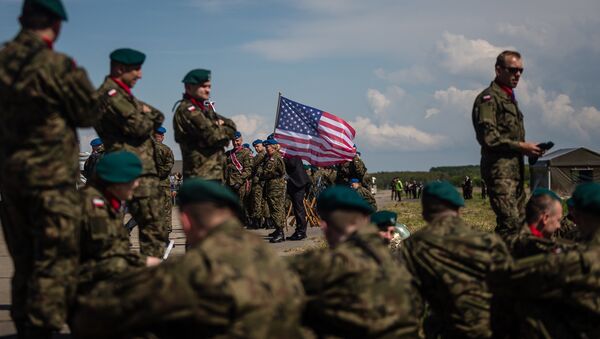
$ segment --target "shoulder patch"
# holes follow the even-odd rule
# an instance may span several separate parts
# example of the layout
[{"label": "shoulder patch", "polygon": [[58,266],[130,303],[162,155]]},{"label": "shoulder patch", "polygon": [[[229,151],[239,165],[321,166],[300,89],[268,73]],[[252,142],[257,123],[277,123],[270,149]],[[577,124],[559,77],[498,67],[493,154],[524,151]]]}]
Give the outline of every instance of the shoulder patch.
[{"label": "shoulder patch", "polygon": [[491,100],[492,96],[491,98],[491,95],[484,95],[482,98],[483,101],[487,101]]},{"label": "shoulder patch", "polygon": [[108,96],[112,97],[116,95],[117,94],[117,90],[115,89],[111,89],[107,92]]},{"label": "shoulder patch", "polygon": [[104,207],[105,205],[105,203],[103,199],[99,198],[93,198],[92,201],[93,206],[98,207]]},{"label": "shoulder patch", "polygon": [[193,105],[190,106],[186,109],[191,112],[196,110],[196,107]]}]

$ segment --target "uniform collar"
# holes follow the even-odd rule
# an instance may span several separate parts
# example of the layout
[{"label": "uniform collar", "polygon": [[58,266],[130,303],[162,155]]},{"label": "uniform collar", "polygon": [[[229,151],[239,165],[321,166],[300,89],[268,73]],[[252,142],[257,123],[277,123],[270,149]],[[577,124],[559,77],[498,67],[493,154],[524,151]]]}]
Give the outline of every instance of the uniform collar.
[{"label": "uniform collar", "polygon": [[188,100],[194,105],[203,110],[205,109],[205,105],[201,102],[193,97],[186,93],[184,93],[183,96],[184,99]]},{"label": "uniform collar", "polygon": [[528,225],[529,229],[533,236],[535,236],[537,238],[544,238],[542,232],[537,229],[536,225]]},{"label": "uniform collar", "polygon": [[125,91],[129,96],[133,97],[133,95],[130,87],[120,80],[113,77],[109,77],[109,78]]},{"label": "uniform collar", "polygon": [[514,89],[500,84],[495,80],[492,83],[492,87],[495,87],[496,91],[499,92],[503,93],[510,99],[514,102],[516,102],[516,98],[515,96]]}]

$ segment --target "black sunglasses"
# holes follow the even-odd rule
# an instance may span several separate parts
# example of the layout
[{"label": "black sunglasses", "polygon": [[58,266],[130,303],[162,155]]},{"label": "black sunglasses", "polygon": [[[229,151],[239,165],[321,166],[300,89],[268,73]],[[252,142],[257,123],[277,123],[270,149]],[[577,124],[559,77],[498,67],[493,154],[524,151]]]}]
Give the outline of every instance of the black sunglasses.
[{"label": "black sunglasses", "polygon": [[512,74],[516,74],[518,71],[521,74],[523,74],[524,70],[524,68],[512,67],[505,67],[503,68]]}]

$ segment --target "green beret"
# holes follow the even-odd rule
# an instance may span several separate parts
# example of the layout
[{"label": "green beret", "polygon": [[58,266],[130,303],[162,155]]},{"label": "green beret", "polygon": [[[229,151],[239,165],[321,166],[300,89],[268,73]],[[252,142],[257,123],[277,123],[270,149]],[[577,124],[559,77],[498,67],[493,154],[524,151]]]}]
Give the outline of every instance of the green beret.
[{"label": "green beret", "polygon": [[378,226],[378,228],[383,230],[387,230],[387,227],[391,226],[395,226],[397,221],[397,213],[390,211],[385,210],[383,211],[379,211],[371,215],[371,222],[377,226]]},{"label": "green beret", "polygon": [[228,206],[241,215],[242,209],[238,196],[225,186],[212,181],[208,181],[198,178],[193,178],[184,181],[177,195],[179,206],[184,206],[191,203],[212,202],[219,205],[224,204]]},{"label": "green beret", "polygon": [[317,208],[319,213],[332,211],[340,209],[347,210],[356,210],[368,214],[374,213],[374,211],[370,204],[365,201],[355,190],[345,186],[334,186],[327,189],[320,194],[317,200]]},{"label": "green beret", "polygon": [[186,84],[202,84],[206,82],[211,80],[211,72],[210,70],[200,69],[196,69],[187,73],[183,79],[182,82]]},{"label": "green beret", "polygon": [[536,188],[532,193],[532,197],[537,197],[539,196],[546,195],[557,201],[562,202],[562,199],[554,192],[553,191],[546,188]]},{"label": "green beret", "polygon": [[110,55],[110,60],[124,65],[142,65],[144,62],[146,57],[145,54],[139,51],[127,48],[123,48],[113,51]]},{"label": "green beret", "polygon": [[464,200],[453,185],[446,181],[437,181],[426,184],[423,190],[423,196],[430,196],[449,203],[457,207],[464,207],[465,203]]},{"label": "green beret", "polygon": [[105,154],[98,162],[96,166],[96,173],[99,178],[108,183],[127,183],[133,181],[141,175],[142,171],[142,164],[139,158],[133,153],[126,151],[119,151]]},{"label": "green beret", "polygon": [[573,194],[572,198],[576,209],[585,212],[591,213],[596,215],[600,215],[600,183],[584,183],[577,186]]},{"label": "green beret", "polygon": [[54,15],[58,16],[62,21],[67,21],[67,14],[65,9],[61,0],[25,0],[23,8],[27,6],[33,6],[41,8],[49,12]]}]

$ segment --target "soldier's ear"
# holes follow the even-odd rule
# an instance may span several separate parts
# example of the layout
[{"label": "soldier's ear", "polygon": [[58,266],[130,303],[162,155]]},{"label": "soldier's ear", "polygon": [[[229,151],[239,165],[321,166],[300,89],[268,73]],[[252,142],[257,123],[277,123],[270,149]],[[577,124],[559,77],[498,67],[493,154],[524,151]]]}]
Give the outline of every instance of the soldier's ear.
[{"label": "soldier's ear", "polygon": [[192,224],[191,217],[188,213],[187,211],[183,210],[180,212],[180,216],[182,228],[187,237],[188,236],[190,235],[192,230]]}]

